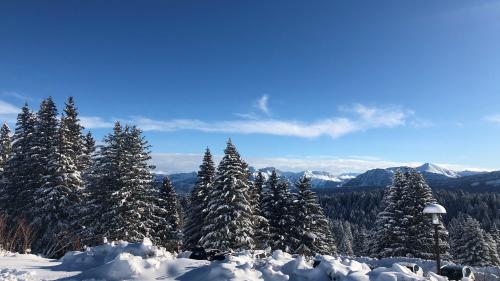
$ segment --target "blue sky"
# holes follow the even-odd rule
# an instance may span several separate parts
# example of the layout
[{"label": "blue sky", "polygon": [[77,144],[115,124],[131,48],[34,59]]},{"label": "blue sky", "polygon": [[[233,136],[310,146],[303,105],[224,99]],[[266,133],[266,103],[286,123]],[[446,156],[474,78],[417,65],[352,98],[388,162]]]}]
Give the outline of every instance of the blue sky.
[{"label": "blue sky", "polygon": [[472,168],[500,169],[500,1],[177,1],[3,1],[0,5],[0,119],[11,122],[17,109],[26,99],[36,109],[41,98],[52,95],[61,106],[68,95],[74,96],[87,126],[100,140],[115,119],[140,125],[153,147],[154,156],[160,170],[169,172],[193,170],[199,163],[199,156],[207,145],[217,154],[221,154],[227,138],[231,137],[243,156],[252,164],[258,166],[274,165],[288,170],[319,169],[333,172],[360,171],[375,167],[430,162]]}]

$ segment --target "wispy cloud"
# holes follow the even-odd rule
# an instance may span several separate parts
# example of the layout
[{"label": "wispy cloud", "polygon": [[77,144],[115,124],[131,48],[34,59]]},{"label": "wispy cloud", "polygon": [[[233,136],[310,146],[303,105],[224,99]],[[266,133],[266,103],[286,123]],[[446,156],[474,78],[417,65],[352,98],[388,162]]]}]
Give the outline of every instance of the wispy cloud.
[{"label": "wispy cloud", "polygon": [[269,115],[270,114],[270,110],[268,106],[269,95],[264,95],[258,99],[255,106],[258,109],[263,113],[267,115]]},{"label": "wispy cloud", "polygon": [[20,110],[21,109],[14,105],[4,101],[0,100],[0,119],[1,123],[5,122],[10,123],[14,123],[17,115],[20,111]]},{"label": "wispy cloud", "polygon": [[22,101],[24,102],[28,101],[32,101],[33,99],[30,97],[17,92],[7,91],[8,92],[3,92],[2,91],[1,96],[10,97],[12,97]]},{"label": "wispy cloud", "polygon": [[[183,130],[192,130],[210,133],[264,134],[271,135],[301,137],[302,138],[316,138],[322,136],[327,136],[335,139],[347,134],[377,128],[391,128],[405,125],[408,119],[412,117],[412,112],[394,108],[388,108],[370,107],[359,104],[348,107],[343,107],[342,111],[348,114],[346,116],[329,118],[308,122],[293,120],[283,120],[270,118],[262,119],[245,119],[229,120],[210,122],[194,119],[157,120],[139,116],[133,117],[127,120],[120,120],[126,123],[134,124],[146,131],[159,131],[167,132]],[[87,128],[101,128],[112,127],[113,122],[96,117],[81,118]]]},{"label": "wispy cloud", "polygon": [[486,116],[485,115],[484,120],[491,123],[500,124],[500,114],[495,114],[493,115]]},{"label": "wispy cloud", "polygon": [[93,116],[81,116],[80,119],[82,126],[83,126],[88,129],[92,129],[109,128],[113,127],[114,123],[113,121],[109,121],[102,119],[104,118]]}]

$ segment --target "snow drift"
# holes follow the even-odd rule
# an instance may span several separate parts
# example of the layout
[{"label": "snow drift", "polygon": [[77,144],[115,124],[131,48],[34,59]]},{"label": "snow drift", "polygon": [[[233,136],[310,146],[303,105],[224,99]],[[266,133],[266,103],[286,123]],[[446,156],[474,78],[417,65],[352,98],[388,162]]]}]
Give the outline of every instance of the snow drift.
[{"label": "snow drift", "polygon": [[[89,248],[81,252],[70,252],[58,261],[45,259],[32,255],[7,255],[0,258],[0,280],[49,280],[53,279],[74,280],[164,280],[195,281],[220,280],[249,281],[260,280],[283,281],[306,281],[310,280],[319,281],[335,280],[340,281],[388,281],[405,280],[412,281],[429,280],[440,281],[445,279],[431,274],[425,277],[419,277],[406,268],[397,264],[370,270],[368,264],[345,258],[325,255],[317,256],[313,259],[277,251],[267,258],[257,259],[254,251],[242,251],[229,256],[223,261],[214,261],[194,260],[187,258],[188,252],[175,255],[153,245],[150,240],[146,239],[141,243],[113,242]],[[317,266],[313,267],[313,260],[320,261]],[[45,266],[34,266],[43,261]]]}]

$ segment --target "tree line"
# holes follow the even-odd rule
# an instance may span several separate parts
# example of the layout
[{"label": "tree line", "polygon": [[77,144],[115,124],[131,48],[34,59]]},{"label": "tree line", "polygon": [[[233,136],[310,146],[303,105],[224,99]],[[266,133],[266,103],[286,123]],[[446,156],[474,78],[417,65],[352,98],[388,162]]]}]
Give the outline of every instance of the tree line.
[{"label": "tree line", "polygon": [[222,159],[216,167],[208,147],[203,157],[197,176],[197,181],[187,200],[179,199],[168,177],[158,187],[153,183],[150,146],[138,127],[116,123],[112,132],[105,136],[101,145],[96,145],[92,135],[84,132],[73,98],[69,98],[60,117],[53,99],[49,97],[41,102],[39,110],[35,113],[25,104],[18,115],[14,135],[5,123],[0,130],[0,245],[5,249],[22,252],[30,251],[52,257],[60,256],[69,250],[78,250],[110,240],[140,241],[147,238],[171,251],[201,247],[229,252],[244,249],[278,249],[303,255],[326,254],[360,255],[378,257],[400,256],[430,259],[433,255],[433,233],[430,218],[421,212],[428,203],[442,202],[452,214],[439,227],[439,245],[443,255],[458,262],[474,265],[499,265],[500,234],[495,224],[498,220],[496,195],[468,195],[464,193],[437,193],[436,198],[420,173],[413,170],[396,172],[392,183],[384,192],[336,194],[319,198],[312,190],[310,179],[304,177],[297,181],[291,193],[288,181],[280,179],[275,170],[268,177],[259,172],[254,177],[229,138]]},{"label": "tree line", "polygon": [[103,144],[96,146],[92,134],[84,133],[73,98],[68,99],[60,117],[53,99],[49,97],[41,102],[39,109],[35,114],[26,103],[18,115],[14,135],[4,123],[0,133],[0,169],[1,174],[0,193],[0,242],[4,248],[15,251],[40,253],[52,257],[60,256],[69,250],[77,250],[101,243],[104,239],[115,240],[140,241],[147,237],[157,244],[173,251],[200,246],[228,251],[269,247],[302,254],[335,253],[331,228],[311,188],[310,180],[304,177],[297,183],[298,193],[290,193],[286,182],[278,180],[276,173],[266,182],[261,174],[255,181],[251,181],[248,166],[241,158],[235,147],[229,139],[222,160],[216,168],[208,148],[205,154],[196,185],[188,201],[186,214],[182,213],[178,198],[167,176],[159,188],[153,184],[150,147],[139,128],[116,123],[112,132],[104,137]]},{"label": "tree line", "polygon": [[429,203],[438,202],[446,207],[448,213],[441,218],[440,233],[440,242],[441,252],[445,258],[459,263],[477,266],[500,265],[498,258],[500,251],[500,236],[497,224],[499,218],[500,198],[497,193],[468,193],[461,191],[437,191],[433,196],[429,187],[418,173],[409,171],[405,173],[399,172],[395,174],[392,185],[384,190],[367,191],[357,192],[331,193],[321,192],[320,201],[327,215],[333,222],[338,253],[346,255],[381,257],[400,256],[424,258],[428,259],[433,257],[433,245],[430,218],[422,215],[423,206]]}]

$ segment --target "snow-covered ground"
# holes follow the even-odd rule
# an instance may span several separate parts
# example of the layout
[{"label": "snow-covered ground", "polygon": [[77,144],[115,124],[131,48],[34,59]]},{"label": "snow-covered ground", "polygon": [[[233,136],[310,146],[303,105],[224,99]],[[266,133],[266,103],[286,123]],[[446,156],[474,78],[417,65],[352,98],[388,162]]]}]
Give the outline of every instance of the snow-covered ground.
[{"label": "snow-covered ground", "polygon": [[414,274],[406,268],[394,263],[371,271],[368,264],[345,258],[326,256],[315,257],[322,262],[314,268],[310,259],[277,251],[267,258],[257,259],[252,252],[246,251],[234,254],[224,261],[200,261],[187,258],[190,253],[182,253],[176,256],[152,245],[150,241],[146,240],[141,243],[129,243],[125,242],[109,243],[91,248],[84,252],[70,252],[59,260],[46,259],[33,255],[27,255],[6,253],[0,257],[0,280],[110,280],[169,280],[192,281],[227,280],[244,281],[242,280],[303,281],[310,280],[365,281],[374,280],[378,281],[401,280],[413,281],[426,280],[447,280],[427,272],[424,277]]}]

